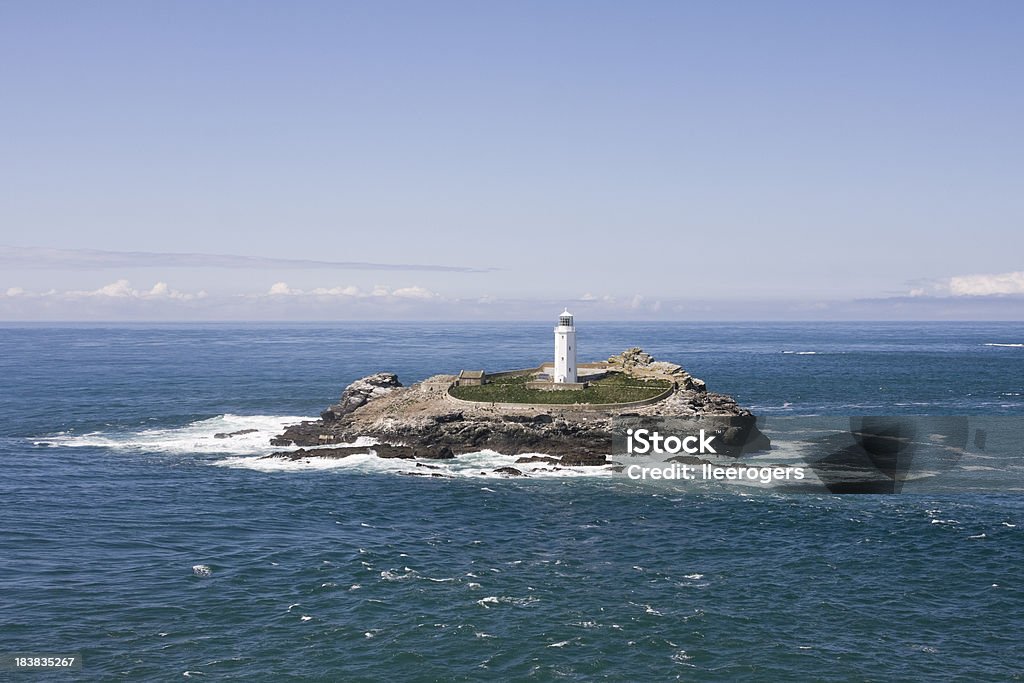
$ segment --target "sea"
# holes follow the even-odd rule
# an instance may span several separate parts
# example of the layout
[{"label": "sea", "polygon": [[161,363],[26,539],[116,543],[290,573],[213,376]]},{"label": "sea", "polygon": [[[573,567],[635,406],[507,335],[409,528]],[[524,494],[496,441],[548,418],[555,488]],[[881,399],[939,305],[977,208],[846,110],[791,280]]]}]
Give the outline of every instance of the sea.
[{"label": "sea", "polygon": [[[0,655],[75,656],[80,669],[26,673],[0,671],[4,680],[516,680],[533,681],[1022,680],[1024,670],[1024,492],[952,491],[935,494],[846,495],[684,481],[636,481],[602,467],[504,477],[492,470],[515,459],[492,451],[469,454],[443,466],[448,477],[406,476],[415,464],[364,457],[286,462],[260,458],[274,450],[267,441],[288,424],[318,416],[353,380],[377,371],[394,371],[406,385],[437,373],[536,366],[551,352],[551,322],[348,322],[295,324],[3,324],[0,332]],[[580,360],[599,360],[633,345],[678,364],[761,416],[940,415],[1024,417],[1024,323],[579,323]],[[254,430],[225,439],[214,434]]]}]

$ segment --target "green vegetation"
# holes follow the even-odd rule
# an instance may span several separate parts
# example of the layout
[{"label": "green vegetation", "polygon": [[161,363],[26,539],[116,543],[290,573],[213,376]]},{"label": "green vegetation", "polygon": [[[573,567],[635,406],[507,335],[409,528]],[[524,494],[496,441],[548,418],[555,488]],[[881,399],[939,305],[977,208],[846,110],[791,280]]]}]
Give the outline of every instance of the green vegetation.
[{"label": "green vegetation", "polygon": [[466,400],[485,402],[557,404],[590,403],[594,404],[631,402],[652,398],[672,386],[669,380],[638,378],[614,371],[604,378],[591,382],[585,390],[548,390],[528,388],[525,384],[536,379],[531,375],[499,377],[482,386],[467,386],[455,387],[450,391],[454,397]]}]

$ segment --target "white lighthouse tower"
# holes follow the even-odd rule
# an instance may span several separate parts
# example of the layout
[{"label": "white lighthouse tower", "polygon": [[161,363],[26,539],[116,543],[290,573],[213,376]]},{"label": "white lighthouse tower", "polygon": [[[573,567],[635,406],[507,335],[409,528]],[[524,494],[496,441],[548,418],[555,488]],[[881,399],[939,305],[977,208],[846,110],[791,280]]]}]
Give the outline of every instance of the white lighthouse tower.
[{"label": "white lighthouse tower", "polygon": [[554,328],[555,348],[555,360],[553,380],[555,384],[577,383],[577,376],[576,334],[572,314],[566,309],[559,317],[559,325]]}]

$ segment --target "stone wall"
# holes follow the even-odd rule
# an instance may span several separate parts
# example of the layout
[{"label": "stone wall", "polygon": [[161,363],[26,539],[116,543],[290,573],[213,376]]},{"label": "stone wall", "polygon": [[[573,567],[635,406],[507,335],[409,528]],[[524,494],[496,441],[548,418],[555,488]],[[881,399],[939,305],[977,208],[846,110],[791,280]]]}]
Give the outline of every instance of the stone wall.
[{"label": "stone wall", "polygon": [[445,400],[461,405],[495,408],[502,410],[516,410],[543,411],[563,409],[586,411],[603,411],[625,409],[653,404],[666,399],[677,390],[674,385],[657,395],[650,398],[632,402],[591,404],[587,403],[544,404],[513,403],[474,401],[456,398],[449,392],[445,392]]}]

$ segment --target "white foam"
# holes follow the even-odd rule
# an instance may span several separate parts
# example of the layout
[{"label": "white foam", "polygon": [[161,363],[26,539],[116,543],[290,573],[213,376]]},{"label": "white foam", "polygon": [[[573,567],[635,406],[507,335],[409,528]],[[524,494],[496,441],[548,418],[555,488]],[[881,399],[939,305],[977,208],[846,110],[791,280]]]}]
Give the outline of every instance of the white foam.
[{"label": "white foam", "polygon": [[507,596],[489,596],[476,601],[476,604],[489,609],[491,605],[506,604],[512,605],[516,607],[527,607],[539,601],[539,599],[534,597],[518,598]]},{"label": "white foam", "polygon": [[1024,343],[985,343],[984,346],[994,347],[1017,348],[1024,348]]},{"label": "white foam", "polygon": [[[261,455],[229,457],[212,463],[216,466],[251,469],[264,472],[280,472],[322,470],[348,470],[365,473],[387,473],[409,475],[428,478],[435,474],[447,478],[468,478],[497,479],[599,477],[611,477],[615,475],[612,465],[583,467],[563,467],[544,462],[515,463],[522,455],[505,455],[489,450],[485,450],[461,455],[451,459],[418,461],[421,466],[416,461],[393,458],[380,458],[373,454],[373,447],[367,447],[367,452],[340,458],[324,458],[312,456],[294,460],[283,458],[266,458]],[[501,467],[512,467],[522,472],[526,477],[511,476],[493,471]]]},{"label": "white foam", "polygon": [[263,472],[289,472],[323,470],[348,469],[370,471],[384,471],[389,470],[400,471],[404,468],[408,469],[408,464],[401,461],[381,459],[369,453],[356,454],[343,458],[309,457],[296,460],[281,458],[267,458],[264,448],[264,455],[248,456],[235,456],[216,461],[211,464],[222,467],[248,469]]},{"label": "white foam", "polygon": [[[512,467],[532,478],[612,477],[615,473],[610,465],[599,467],[564,467],[545,462],[515,463],[522,455],[510,456],[486,449],[447,460],[428,460],[418,467],[415,461],[392,458],[378,458],[371,448],[379,442],[370,437],[361,437],[352,442],[306,447],[306,451],[347,446],[366,448],[366,452],[338,458],[312,456],[295,459],[263,457],[283,448],[270,446],[270,439],[280,434],[289,426],[312,418],[300,416],[243,415],[225,414],[211,418],[195,421],[180,427],[143,429],[130,431],[98,431],[81,434],[63,433],[38,441],[56,447],[89,447],[109,449],[113,451],[180,455],[203,454],[225,456],[211,463],[222,467],[247,469],[265,472],[289,472],[323,470],[347,470],[366,473],[416,474],[426,478],[433,474],[451,478],[511,479],[519,478],[495,472],[497,468]],[[229,434],[244,430],[255,431],[217,439],[215,434]],[[524,455],[545,455],[540,452]]]},{"label": "white foam", "polygon": [[819,353],[816,351],[782,351],[783,354],[790,355],[816,355]]},{"label": "white foam", "polygon": [[[96,431],[78,435],[64,434],[40,440],[56,447],[93,447],[113,450],[173,454],[185,454],[202,453],[233,455],[264,453],[272,451],[269,440],[283,432],[286,427],[313,418],[298,416],[239,415],[225,414],[211,418],[195,421],[181,427],[145,429],[130,431]],[[251,429],[256,431],[224,438],[214,438],[217,433],[227,434]]]},{"label": "white foam", "polygon": [[407,567],[405,569],[405,573],[401,574],[387,570],[380,572],[381,579],[387,581],[400,581],[415,577],[417,573]]}]

